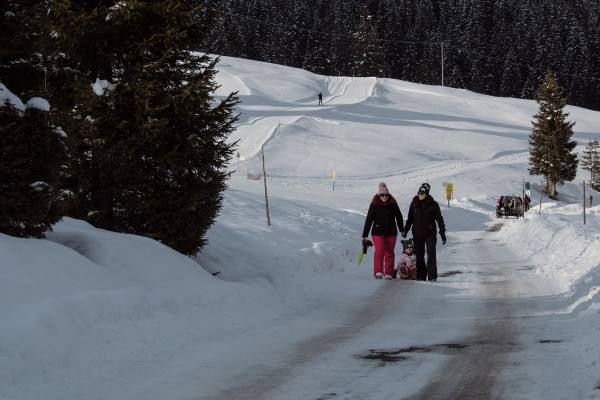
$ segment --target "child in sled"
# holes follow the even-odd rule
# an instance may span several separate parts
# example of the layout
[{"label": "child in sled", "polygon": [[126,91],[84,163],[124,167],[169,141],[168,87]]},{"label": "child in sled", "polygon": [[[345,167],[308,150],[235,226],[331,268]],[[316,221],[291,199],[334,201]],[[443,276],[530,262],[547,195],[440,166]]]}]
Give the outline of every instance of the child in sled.
[{"label": "child in sled", "polygon": [[404,250],[400,257],[395,266],[395,270],[398,271],[401,279],[410,279],[415,280],[417,277],[416,256],[413,252],[413,239],[406,240],[401,240]]}]

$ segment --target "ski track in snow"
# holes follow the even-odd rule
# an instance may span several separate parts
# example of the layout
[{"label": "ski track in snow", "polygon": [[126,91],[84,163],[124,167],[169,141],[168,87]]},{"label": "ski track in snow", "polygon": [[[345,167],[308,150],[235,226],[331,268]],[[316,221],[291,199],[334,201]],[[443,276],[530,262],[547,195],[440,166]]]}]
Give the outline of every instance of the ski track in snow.
[{"label": "ski track in snow", "polygon": [[367,99],[372,96],[375,87],[377,82],[377,78],[361,78],[339,77],[328,77],[328,83],[329,95],[324,102],[332,105],[351,104],[357,104],[363,102]]},{"label": "ski track in snow", "polygon": [[[276,112],[282,116],[276,117],[250,117],[244,122],[238,123],[236,130],[229,136],[228,142],[238,141],[238,151],[248,159],[259,153],[262,146],[266,144],[281,125],[292,125],[303,117],[323,110],[326,102],[332,105],[360,103],[372,95],[376,82],[376,78],[365,78],[355,79],[344,77],[329,77],[328,82],[329,95],[324,97],[324,106],[317,107],[313,105],[279,106],[241,106],[239,110],[243,119],[245,109],[253,114],[260,113],[271,113]],[[321,117],[310,115],[316,120],[327,121]],[[240,81],[240,86],[247,87],[244,83]],[[251,94],[249,89],[244,93]]]}]

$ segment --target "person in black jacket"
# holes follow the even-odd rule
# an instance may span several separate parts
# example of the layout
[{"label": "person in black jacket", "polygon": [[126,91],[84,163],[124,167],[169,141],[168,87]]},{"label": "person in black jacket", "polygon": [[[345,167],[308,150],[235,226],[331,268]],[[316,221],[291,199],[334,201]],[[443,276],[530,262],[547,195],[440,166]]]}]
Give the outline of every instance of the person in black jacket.
[{"label": "person in black jacket", "polygon": [[367,239],[370,229],[373,243],[375,247],[374,256],[374,275],[376,279],[381,279],[384,275],[385,269],[385,279],[392,279],[394,276],[395,248],[398,232],[403,231],[403,218],[397,202],[390,193],[385,183],[379,183],[378,193],[374,196],[370,204],[362,235],[363,240]]},{"label": "person in black jacket", "polygon": [[[437,272],[436,253],[436,221],[438,226],[443,246],[446,242],[446,229],[439,205],[429,194],[430,186],[428,183],[423,183],[419,189],[418,195],[413,198],[409,209],[405,228],[401,234],[404,239],[408,231],[412,228],[415,254],[417,258],[417,280],[425,280],[436,281],[438,276]],[[425,251],[427,251],[427,262],[425,262]]]}]

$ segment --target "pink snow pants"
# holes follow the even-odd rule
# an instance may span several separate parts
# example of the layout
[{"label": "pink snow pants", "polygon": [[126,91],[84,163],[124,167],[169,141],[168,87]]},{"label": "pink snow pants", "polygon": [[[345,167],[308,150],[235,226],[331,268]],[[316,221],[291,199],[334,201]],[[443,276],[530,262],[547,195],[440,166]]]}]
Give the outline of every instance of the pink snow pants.
[{"label": "pink snow pants", "polygon": [[[397,237],[398,236],[384,236],[386,237],[372,235],[372,240],[375,248],[374,255],[374,274],[380,272],[385,274],[383,275],[393,275],[394,273],[395,251],[394,253]],[[385,266],[385,272],[383,271]]]}]

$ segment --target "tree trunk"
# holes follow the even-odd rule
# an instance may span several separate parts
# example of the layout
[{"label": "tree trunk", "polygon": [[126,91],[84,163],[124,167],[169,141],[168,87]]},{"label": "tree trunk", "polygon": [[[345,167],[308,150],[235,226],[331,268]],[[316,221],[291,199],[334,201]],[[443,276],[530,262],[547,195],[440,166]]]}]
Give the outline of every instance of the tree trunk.
[{"label": "tree trunk", "polygon": [[550,196],[551,198],[555,198],[556,194],[556,184],[555,182],[551,182],[550,189]]}]

